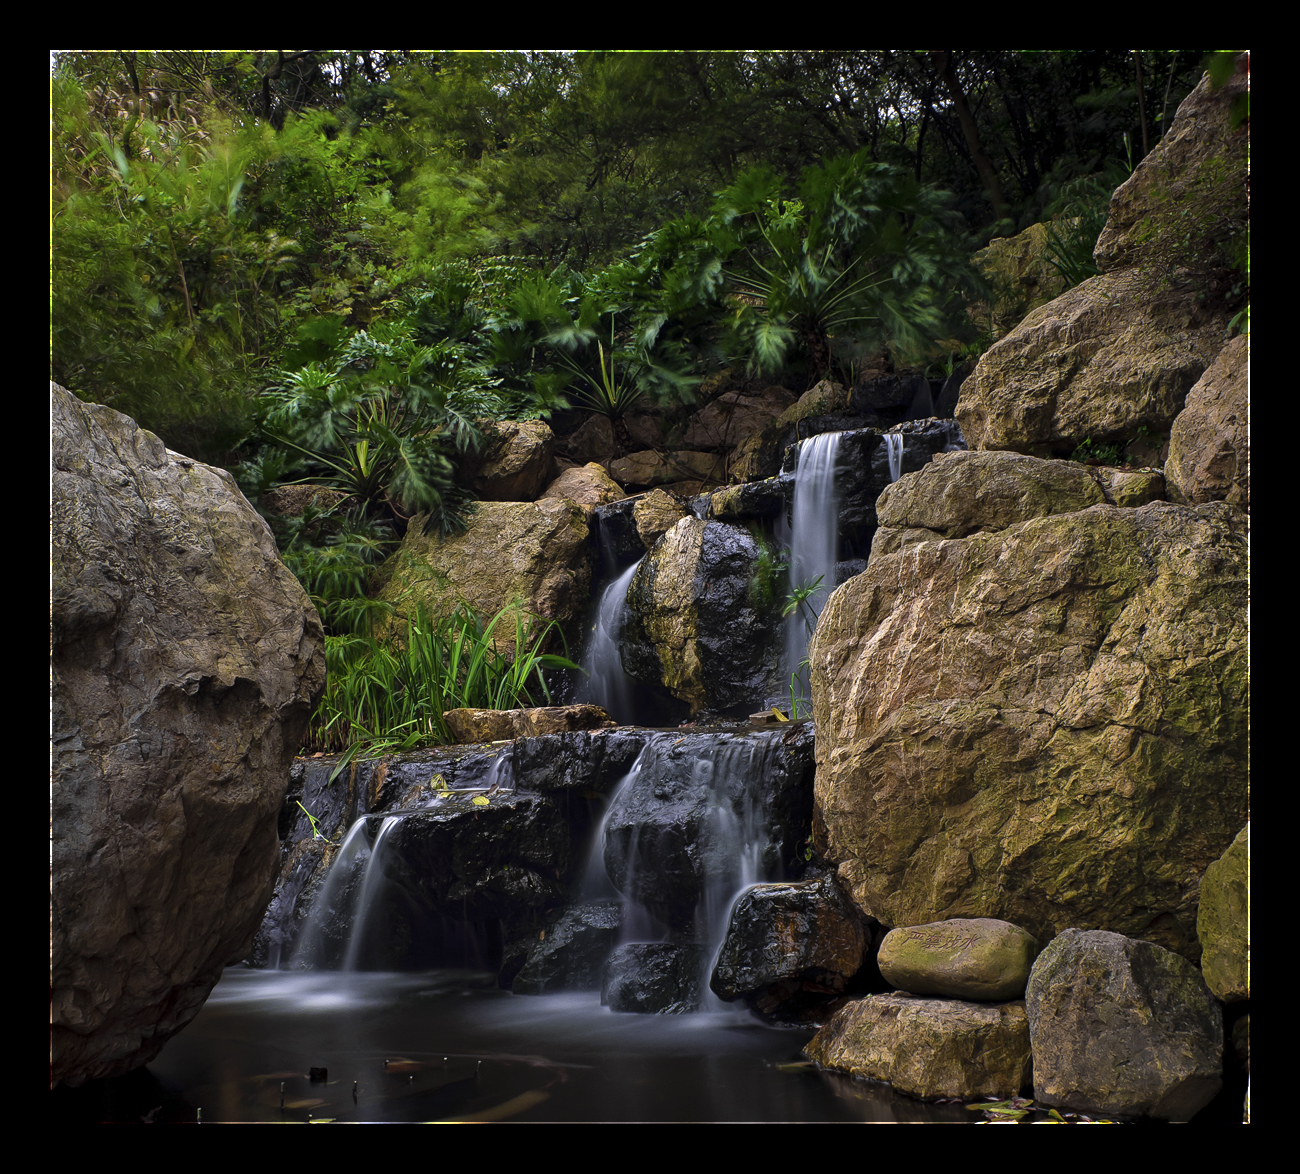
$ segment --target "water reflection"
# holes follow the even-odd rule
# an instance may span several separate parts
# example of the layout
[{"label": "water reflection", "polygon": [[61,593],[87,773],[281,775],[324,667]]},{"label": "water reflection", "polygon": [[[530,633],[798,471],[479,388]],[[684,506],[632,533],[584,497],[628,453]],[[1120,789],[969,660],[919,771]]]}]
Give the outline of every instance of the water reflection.
[{"label": "water reflection", "polygon": [[[163,1121],[191,1121],[200,1106],[204,1122],[309,1120],[364,1121],[507,1120],[524,1122],[965,1120],[961,1107],[927,1105],[797,1065],[811,1031],[773,1029],[734,1009],[683,1016],[617,1014],[600,1006],[597,991],[524,998],[497,989],[492,973],[435,971],[417,973],[256,971],[237,968],[228,970],[199,1016],[150,1066],[150,1097],[165,1089]],[[137,1120],[149,1107],[119,1107],[110,1119]],[[326,1070],[326,1080],[309,1080],[311,1068]]]}]

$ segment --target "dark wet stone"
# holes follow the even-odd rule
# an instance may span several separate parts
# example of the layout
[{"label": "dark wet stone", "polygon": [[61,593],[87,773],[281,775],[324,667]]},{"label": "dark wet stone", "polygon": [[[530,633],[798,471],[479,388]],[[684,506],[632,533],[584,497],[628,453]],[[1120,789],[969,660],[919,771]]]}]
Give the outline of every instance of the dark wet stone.
[{"label": "dark wet stone", "polygon": [[601,988],[605,963],[615,944],[622,921],[622,906],[612,903],[574,905],[547,929],[540,931],[530,950],[526,962],[514,980],[512,989],[516,994],[539,995],[564,990],[592,990]]},{"label": "dark wet stone", "polygon": [[643,1013],[676,1014],[693,1012],[699,1008],[703,990],[702,971],[706,961],[705,946],[656,941],[652,943],[629,943],[617,948],[608,958],[602,989],[602,1002],[615,1011]]}]

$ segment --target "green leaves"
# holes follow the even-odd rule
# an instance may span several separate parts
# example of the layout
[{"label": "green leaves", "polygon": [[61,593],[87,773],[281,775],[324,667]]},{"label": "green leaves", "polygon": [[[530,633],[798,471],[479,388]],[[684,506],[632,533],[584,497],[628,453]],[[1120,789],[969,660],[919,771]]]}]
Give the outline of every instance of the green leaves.
[{"label": "green leaves", "polygon": [[[345,749],[348,753],[340,769],[357,753],[370,754],[452,741],[443,717],[446,710],[460,708],[508,709],[551,701],[543,670],[577,668],[569,659],[541,651],[556,629],[556,624],[527,615],[511,604],[486,623],[465,607],[444,618],[434,618],[420,606],[406,622],[404,637],[391,644],[360,635],[327,637],[327,688],[311,722],[311,745],[324,749]],[[504,641],[500,630],[513,626],[513,633]]]}]

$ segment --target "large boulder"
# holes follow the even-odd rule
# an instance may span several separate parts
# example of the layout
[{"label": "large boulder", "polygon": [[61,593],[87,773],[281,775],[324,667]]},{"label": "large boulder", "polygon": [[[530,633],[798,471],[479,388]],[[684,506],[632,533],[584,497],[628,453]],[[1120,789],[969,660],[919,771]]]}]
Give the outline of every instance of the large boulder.
[{"label": "large boulder", "polygon": [[1229,342],[1188,394],[1185,407],[1174,422],[1165,469],[1171,500],[1196,505],[1210,500],[1224,500],[1248,510],[1250,503],[1249,443],[1249,339],[1241,335]]},{"label": "large boulder", "polygon": [[1165,481],[1156,473],[1087,466],[1076,462],[1042,459],[1004,451],[943,452],[914,474],[901,477],[883,490],[875,506],[879,527],[872,540],[872,557],[888,555],[916,542],[967,537],[975,533],[998,531],[1033,518],[1074,512],[1100,503],[1136,507],[1161,498]]},{"label": "large boulder", "polygon": [[197,1013],[225,966],[244,958],[271,895],[279,862],[276,825],[290,766],[326,676],[321,621],[301,587],[279,560],[272,534],[226,473],[169,451],[160,439],[109,408],[84,403],[52,384],[52,578],[53,774],[51,816],[51,1079],[74,1085],[146,1065]]},{"label": "large boulder", "polygon": [[776,646],[774,605],[764,603],[750,587],[761,552],[750,532],[729,524],[684,517],[664,533],[638,567],[627,592],[627,614],[619,644],[624,671],[640,681],[665,688],[696,711],[719,710],[765,697],[774,669]]},{"label": "large boulder", "polygon": [[1091,1114],[1148,1116],[1185,1122],[1208,1103],[1222,1086],[1224,1038],[1221,1010],[1192,963],[1155,945],[1110,932],[1069,929],[1044,948],[1031,973],[1025,1000],[1033,1051],[1035,1100],[1044,1106],[1070,1109]]},{"label": "large boulder", "polygon": [[[571,631],[587,606],[591,581],[591,554],[587,516],[582,507],[565,498],[548,498],[535,502],[483,502],[478,505],[465,532],[449,538],[423,534],[422,515],[412,520],[401,547],[382,568],[386,581],[377,597],[395,604],[400,613],[412,612],[421,603],[435,616],[446,616],[463,604],[486,620],[512,604],[529,614],[556,621],[563,629]],[[515,624],[503,622],[493,634],[498,647],[513,646]]]},{"label": "large boulder", "polygon": [[1243,514],[1222,502],[1193,508],[1156,502],[1135,510],[1099,505],[957,540],[923,542],[878,559],[830,595],[810,648],[818,766],[816,831],[844,886],[863,912],[895,927],[964,916],[1010,920],[1045,942],[1066,926],[1107,927],[1198,957],[1195,923],[1198,880],[1246,820],[1248,727],[1247,558]]},{"label": "large boulder", "polygon": [[1165,439],[1190,390],[1219,352],[1233,310],[1225,299],[1248,214],[1246,133],[1232,128],[1231,107],[1247,80],[1241,75],[1217,91],[1206,77],[1181,105],[1168,134],[1112,197],[1108,222],[1093,253],[1101,273],[1030,313],[1018,327],[988,350],[964,387],[955,413],[970,446],[981,449],[1013,449],[1041,455],[1066,455],[1085,440],[1128,443],[1144,432]]}]

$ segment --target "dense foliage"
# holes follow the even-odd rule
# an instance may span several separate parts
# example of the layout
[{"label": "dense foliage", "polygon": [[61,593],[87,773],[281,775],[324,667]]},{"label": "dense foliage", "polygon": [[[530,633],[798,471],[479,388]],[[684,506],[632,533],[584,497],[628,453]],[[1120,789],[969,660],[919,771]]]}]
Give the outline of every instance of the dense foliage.
[{"label": "dense foliage", "polygon": [[990,237],[1055,216],[1057,261],[1072,281],[1086,276],[1096,220],[1112,187],[1154,143],[1201,72],[1201,51],[474,52],[239,50],[61,52],[52,75],[52,377],[81,396],[119,408],[179,450],[233,468],[251,499],[295,482],[332,486],[346,496],[273,521],[284,557],[315,599],[333,638],[362,640],[379,606],[366,599],[368,577],[417,513],[445,532],[463,525],[474,505],[458,474],[487,420],[545,417],[568,406],[606,414],[624,448],[631,405],[683,403],[723,365],[810,383],[828,372],[851,380],[859,358],[884,353],[900,364],[970,340],[961,298],[979,286],[966,258]]}]

